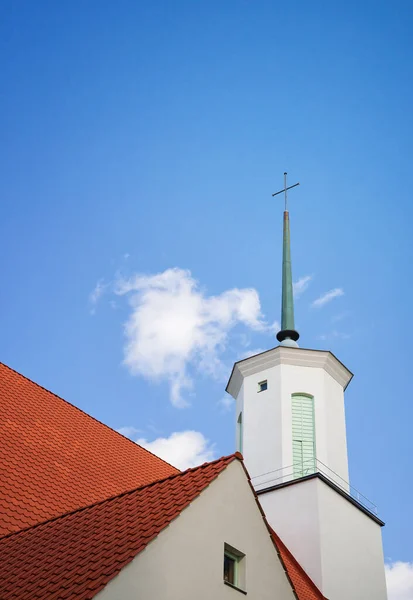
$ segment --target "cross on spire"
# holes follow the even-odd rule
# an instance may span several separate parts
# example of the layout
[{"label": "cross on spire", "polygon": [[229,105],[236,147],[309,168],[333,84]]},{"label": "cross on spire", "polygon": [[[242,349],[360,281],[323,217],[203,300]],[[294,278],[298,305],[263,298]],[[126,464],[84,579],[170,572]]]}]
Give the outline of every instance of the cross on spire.
[{"label": "cross on spire", "polygon": [[287,172],[284,172],[284,189],[281,190],[271,195],[273,196],[273,197],[283,192],[284,192],[285,204],[285,209],[286,213],[288,211],[287,198],[287,191],[301,184],[297,183],[291,186],[287,187]]}]

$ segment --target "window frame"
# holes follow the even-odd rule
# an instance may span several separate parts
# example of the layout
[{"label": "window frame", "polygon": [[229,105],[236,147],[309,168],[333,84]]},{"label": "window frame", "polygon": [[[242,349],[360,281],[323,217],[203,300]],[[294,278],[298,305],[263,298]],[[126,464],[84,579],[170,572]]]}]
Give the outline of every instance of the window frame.
[{"label": "window frame", "polygon": [[248,594],[245,590],[246,578],[246,563],[245,561],[246,555],[229,544],[224,543],[224,562],[226,557],[233,561],[233,565],[234,573],[233,582],[226,580],[225,577],[224,567],[225,561],[223,564],[223,580],[224,584],[228,585],[233,588],[243,593],[244,594]]},{"label": "window frame", "polygon": [[[258,393],[263,392],[268,390],[268,380],[266,379],[259,382],[258,383]],[[261,387],[264,386],[266,387]]]}]

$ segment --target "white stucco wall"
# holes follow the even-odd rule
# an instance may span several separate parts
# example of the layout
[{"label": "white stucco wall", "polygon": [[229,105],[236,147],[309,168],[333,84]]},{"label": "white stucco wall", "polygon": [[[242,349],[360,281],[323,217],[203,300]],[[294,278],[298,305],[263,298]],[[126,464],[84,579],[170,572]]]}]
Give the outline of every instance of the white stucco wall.
[{"label": "white stucco wall", "polygon": [[379,525],[321,481],[317,482],[319,505],[322,558],[323,585],[324,593],[328,598],[337,599],[351,598],[355,600],[387,600],[381,529]]},{"label": "white stucco wall", "polygon": [[99,600],[230,600],[241,600],[242,594],[223,583],[223,564],[224,542],[246,554],[246,590],[249,598],[264,600],[294,600],[294,596],[240,463],[234,460],[222,474],[153,541],[95,597]]},{"label": "white stucco wall", "polygon": [[325,596],[332,600],[381,600],[387,599],[381,532],[381,527],[363,512],[322,481],[317,478],[299,482],[292,485],[260,495],[259,499],[269,522]]},{"label": "white stucco wall", "polygon": [[235,447],[234,445],[235,450],[244,453],[244,447],[240,448],[239,442],[239,438],[238,423],[239,416],[242,412],[243,425],[245,417],[244,412],[244,391],[242,386],[240,391],[236,400],[236,416],[235,439]]},{"label": "white stucco wall", "polygon": [[[325,413],[324,434],[326,439],[325,448],[326,452],[325,461],[320,454],[319,459],[326,465],[341,477],[336,478],[333,472],[327,471],[326,474],[342,486],[348,490],[347,482],[349,482],[348,457],[345,412],[344,391],[340,384],[332,377],[327,373],[324,374],[324,409]],[[320,410],[317,412],[316,406],[316,419],[321,419]]]},{"label": "white stucco wall", "polygon": [[[293,393],[304,393],[314,396],[316,458],[327,466],[318,465],[321,470],[346,489],[349,478],[348,467],[343,387],[323,368],[286,364],[280,364],[244,377],[237,401],[237,418],[242,405],[243,413],[243,429],[244,433],[243,452],[245,463],[256,488],[260,489],[284,481],[279,475],[284,475],[284,480],[291,478],[293,458],[292,451],[292,419],[291,398]],[[263,392],[258,392],[258,382],[267,379],[269,388]]]},{"label": "white stucco wall", "polygon": [[276,490],[258,495],[259,500],[269,523],[287,546],[297,560],[317,586],[321,589],[322,581],[321,548],[321,541],[319,519],[319,506],[316,482],[312,480],[307,480]]},{"label": "white stucco wall", "polygon": [[[268,477],[264,474],[280,469],[284,466],[283,459],[283,418],[282,414],[283,406],[281,394],[281,382],[277,368],[271,368],[245,378],[240,391],[243,399],[243,429],[244,433],[243,448],[243,454],[246,466],[253,482],[255,477],[263,475],[260,481],[264,481],[275,476],[271,473]],[[258,383],[264,380],[268,380],[268,389],[262,392],[258,392]]]}]

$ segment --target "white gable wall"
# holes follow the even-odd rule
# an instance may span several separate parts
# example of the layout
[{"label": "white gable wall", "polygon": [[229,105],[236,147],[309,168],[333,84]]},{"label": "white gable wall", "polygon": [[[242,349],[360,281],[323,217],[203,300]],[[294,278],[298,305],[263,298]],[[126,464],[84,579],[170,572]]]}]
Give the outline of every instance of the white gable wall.
[{"label": "white gable wall", "polygon": [[210,600],[239,600],[244,595],[223,583],[223,566],[224,542],[246,554],[246,590],[249,598],[264,600],[294,600],[294,595],[247,480],[242,465],[235,460],[183,512],[95,597],[99,600]]}]

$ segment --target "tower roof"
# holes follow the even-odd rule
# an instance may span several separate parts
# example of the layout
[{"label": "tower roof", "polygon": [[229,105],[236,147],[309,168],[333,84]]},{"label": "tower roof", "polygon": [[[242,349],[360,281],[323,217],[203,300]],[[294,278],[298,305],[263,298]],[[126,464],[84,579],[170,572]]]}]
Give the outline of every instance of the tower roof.
[{"label": "tower roof", "polygon": [[283,221],[283,250],[282,273],[282,299],[281,322],[281,329],[277,334],[277,339],[282,345],[296,347],[299,334],[295,329],[294,318],[294,306],[292,276],[291,256],[290,239],[290,225],[287,198],[287,194],[288,190],[299,185],[298,183],[291,186],[287,187],[287,174],[285,171],[284,176],[284,189],[272,195],[274,196],[284,192],[285,200],[285,207]]},{"label": "tower roof", "polygon": [[313,367],[322,368],[331,375],[345,390],[354,375],[338,360],[334,354],[328,351],[298,348],[291,348],[280,345],[272,349],[236,362],[233,367],[226,389],[229,394],[235,398],[237,397],[242,385],[244,378],[250,375],[281,364],[290,364],[298,366]]}]

